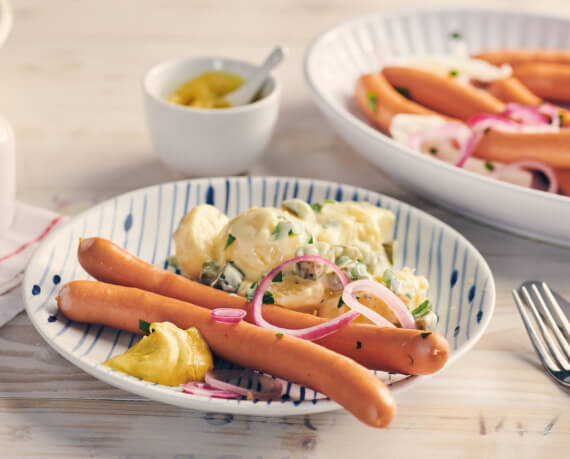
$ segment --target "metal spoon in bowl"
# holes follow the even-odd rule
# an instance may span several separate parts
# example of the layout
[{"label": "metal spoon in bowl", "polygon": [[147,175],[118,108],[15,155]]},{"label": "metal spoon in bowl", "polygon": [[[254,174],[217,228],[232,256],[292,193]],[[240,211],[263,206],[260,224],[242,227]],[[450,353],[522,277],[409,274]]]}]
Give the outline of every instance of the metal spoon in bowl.
[{"label": "metal spoon in bowl", "polygon": [[224,98],[232,107],[249,104],[253,98],[257,93],[269,74],[283,59],[286,53],[284,47],[280,46],[277,46],[266,59],[261,67],[257,70],[253,76],[249,78],[245,84],[237,89],[225,95]]}]

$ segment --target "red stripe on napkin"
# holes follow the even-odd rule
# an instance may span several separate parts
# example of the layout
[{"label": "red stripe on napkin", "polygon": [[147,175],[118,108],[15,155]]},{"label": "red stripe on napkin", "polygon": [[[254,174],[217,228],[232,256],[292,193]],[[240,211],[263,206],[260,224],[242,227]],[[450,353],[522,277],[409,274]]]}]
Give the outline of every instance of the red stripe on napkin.
[{"label": "red stripe on napkin", "polygon": [[40,242],[63,217],[61,215],[52,219],[48,225],[44,229],[36,238],[25,243],[18,247],[17,249],[10,253],[1,257],[0,258],[0,263],[22,252],[27,248],[33,244]]}]

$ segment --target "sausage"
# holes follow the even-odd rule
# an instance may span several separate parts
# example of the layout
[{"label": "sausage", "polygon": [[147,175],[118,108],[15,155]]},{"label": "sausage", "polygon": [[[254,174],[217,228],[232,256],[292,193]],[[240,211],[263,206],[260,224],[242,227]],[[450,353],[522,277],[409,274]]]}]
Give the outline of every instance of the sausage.
[{"label": "sausage", "polygon": [[[390,125],[393,117],[400,113],[405,113],[423,115],[441,116],[440,114],[424,107],[406,98],[392,87],[382,74],[364,74],[357,81],[355,91],[355,97],[357,104],[366,116],[385,133],[389,135]],[[373,97],[374,102],[371,102],[371,97]]]},{"label": "sausage", "polygon": [[287,335],[280,336],[273,332],[242,321],[236,324],[224,324],[215,321],[208,310],[195,305],[142,290],[94,281],[73,281],[63,286],[57,299],[59,311],[70,320],[86,323],[95,323],[137,333],[140,319],[149,322],[170,321],[182,328],[196,327],[200,332],[214,353],[224,359],[244,367],[261,371],[289,381],[308,386],[324,394],[345,408],[363,422],[374,427],[385,427],[393,420],[396,408],[394,399],[388,387],[366,368],[350,359],[311,342]]},{"label": "sausage", "polygon": [[543,98],[557,100],[566,102],[570,102],[570,64],[548,63],[530,63],[517,65],[513,67],[513,75],[521,81],[523,85],[535,94]]},{"label": "sausage", "polygon": [[514,65],[530,63],[547,63],[570,64],[570,52],[562,50],[542,49],[493,49],[495,50],[482,51],[473,57],[484,60],[494,65],[499,66],[505,64]]},{"label": "sausage", "polygon": [[540,133],[521,133],[490,131],[484,135],[473,152],[474,156],[484,159],[499,161],[507,163],[523,159],[535,159],[546,163],[554,167],[563,168],[570,168],[570,129],[563,129],[558,132]]},{"label": "sausage", "polygon": [[465,121],[476,115],[481,113],[498,114],[505,109],[505,104],[489,93],[484,90],[471,85],[460,84],[451,77],[446,78],[432,73],[405,67],[388,66],[383,68],[382,73],[391,85],[406,88],[409,92],[411,99],[429,108],[446,115]]},{"label": "sausage", "polygon": [[512,102],[524,105],[536,106],[542,103],[542,99],[534,94],[515,77],[510,77],[490,82],[486,89],[488,92],[498,99],[504,102]]},{"label": "sausage", "polygon": [[[220,307],[241,308],[248,312],[245,320],[252,322],[251,307],[245,298],[206,286],[171,272],[159,268],[136,257],[112,242],[102,238],[90,238],[79,241],[78,258],[81,265],[91,276],[100,281],[138,288],[212,309]],[[321,345],[351,358],[368,368],[417,375],[431,374],[441,369],[448,359],[449,345],[443,336],[435,332],[395,328],[381,328],[371,324],[350,324],[333,334],[316,341]],[[267,321],[282,328],[297,329],[317,325],[328,320],[308,314],[294,311],[272,305],[263,305],[263,314]]]},{"label": "sausage", "polygon": [[560,169],[556,171],[559,184],[559,189],[561,193],[567,196],[570,196],[570,169]]},{"label": "sausage", "polygon": [[[504,102],[512,102],[530,106],[537,106],[543,103],[542,99],[533,93],[515,77],[510,77],[504,79],[496,80],[490,83],[485,89],[494,96]],[[570,126],[570,112],[562,107],[556,107],[563,116],[561,124],[564,126]]]}]

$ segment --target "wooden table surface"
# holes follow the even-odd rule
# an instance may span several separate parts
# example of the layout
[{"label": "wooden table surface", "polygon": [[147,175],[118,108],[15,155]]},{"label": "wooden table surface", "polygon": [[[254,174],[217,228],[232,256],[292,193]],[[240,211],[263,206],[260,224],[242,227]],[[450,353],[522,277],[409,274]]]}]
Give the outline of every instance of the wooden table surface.
[{"label": "wooden table surface", "polygon": [[[341,181],[386,193],[428,211],[463,233],[485,256],[495,274],[498,294],[495,315],[484,337],[464,358],[437,376],[410,391],[398,395],[399,413],[390,428],[382,432],[362,425],[344,411],[301,417],[266,418],[215,414],[185,410],[142,399],[93,379],[60,357],[39,337],[23,312],[0,330],[0,457],[79,457],[96,456],[200,458],[395,457],[568,457],[570,449],[570,418],[568,393],[556,386],[543,372],[511,299],[510,289],[527,279],[542,278],[568,297],[570,251],[503,233],[442,209],[410,194],[365,162],[338,137],[313,105],[303,80],[301,67],[304,48],[319,31],[354,15],[389,7],[424,5],[424,1],[349,0],[307,0],[210,2],[201,0],[137,1],[15,0],[15,28],[5,47],[0,50],[0,111],[13,122],[17,139],[18,199],[72,215],[113,195],[181,177],[161,166],[150,145],[143,117],[140,81],[145,70],[160,60],[183,55],[232,55],[259,62],[274,43],[286,43],[292,53],[277,74],[285,86],[276,134],[262,162],[248,172],[255,174],[295,175]],[[568,1],[498,1],[478,0],[477,5],[512,7],[569,15]]]}]

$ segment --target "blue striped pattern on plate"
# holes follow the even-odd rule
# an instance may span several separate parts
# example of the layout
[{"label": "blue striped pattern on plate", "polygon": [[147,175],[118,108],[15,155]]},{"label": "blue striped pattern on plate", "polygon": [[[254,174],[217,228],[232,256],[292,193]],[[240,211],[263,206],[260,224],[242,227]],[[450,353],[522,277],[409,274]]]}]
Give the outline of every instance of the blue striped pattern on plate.
[{"label": "blue striped pattern on plate", "polygon": [[[78,263],[75,255],[79,238],[98,235],[112,240],[136,255],[160,267],[168,267],[167,257],[175,252],[171,236],[182,216],[197,204],[209,203],[224,211],[231,217],[252,206],[278,206],[285,199],[295,197],[312,202],[328,199],[366,201],[393,211],[396,216],[394,236],[399,242],[395,257],[395,266],[409,265],[427,277],[430,283],[430,296],[440,317],[438,331],[446,335],[452,349],[450,361],[455,360],[476,342],[489,322],[494,306],[494,285],[492,275],[482,256],[458,233],[438,220],[409,205],[371,191],[340,184],[296,178],[260,177],[240,177],[191,180],[159,185],[125,194],[101,204],[78,216],[47,239],[36,252],[26,272],[24,287],[28,315],[37,329],[50,345],[71,362],[98,378],[129,391],[157,400],[185,407],[215,411],[270,415],[279,415],[326,411],[338,408],[332,401],[310,389],[285,382],[282,401],[265,402],[210,399],[182,393],[178,390],[146,382],[103,367],[101,362],[122,352],[137,341],[136,335],[101,326],[72,323],[57,312],[55,298],[60,284],[73,280],[89,278]],[[376,373],[396,390],[400,390],[422,379],[395,374]],[[226,368],[231,364],[219,361],[218,366]]]}]

